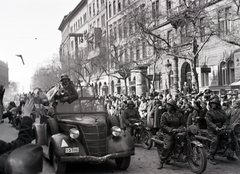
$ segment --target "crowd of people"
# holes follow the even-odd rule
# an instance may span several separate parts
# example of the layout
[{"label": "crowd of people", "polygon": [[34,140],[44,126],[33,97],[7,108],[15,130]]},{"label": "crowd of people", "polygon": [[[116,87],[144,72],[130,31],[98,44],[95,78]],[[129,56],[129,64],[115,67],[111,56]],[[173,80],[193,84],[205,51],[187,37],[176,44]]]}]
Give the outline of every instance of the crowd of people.
[{"label": "crowd of people", "polygon": [[[164,149],[161,155],[159,169],[161,169],[166,162],[172,149],[174,146],[174,137],[173,139],[174,132],[186,129],[192,125],[196,125],[199,129],[203,129],[207,130],[212,140],[208,159],[211,164],[216,164],[215,157],[220,140],[218,135],[221,129],[231,127],[235,122],[239,121],[240,107],[240,99],[238,99],[237,94],[230,91],[225,95],[217,95],[209,89],[198,93],[191,94],[187,93],[178,93],[173,96],[170,94],[164,95],[160,93],[153,92],[146,96],[142,95],[140,96],[134,95],[130,96],[126,96],[122,94],[116,95],[109,95],[104,97],[104,105],[109,115],[110,120],[114,124],[118,124],[122,128],[127,128],[133,136],[133,132],[131,119],[143,120],[146,122],[146,126],[151,129],[156,129],[162,132],[164,136]],[[5,112],[3,112],[3,108],[0,104],[0,109],[2,118],[8,117],[10,124],[13,120],[13,115],[17,114],[22,115],[21,113],[25,102],[21,102],[18,107],[14,102],[10,102]],[[72,86],[68,95],[61,98],[63,101],[72,102],[78,97],[76,90],[75,91]],[[42,105],[44,101],[33,101],[39,99],[38,93],[35,92],[25,96],[29,100],[31,97],[34,104],[38,103]],[[70,80],[67,75],[61,77],[62,85],[69,86]],[[234,155],[230,155],[226,158],[230,160],[235,160]],[[35,111],[30,109],[32,113],[30,115]],[[21,132],[21,127],[19,127],[19,128]]]},{"label": "crowd of people", "polygon": [[[224,95],[217,95],[209,89],[193,95],[189,94],[177,94],[173,96],[170,94],[164,95],[160,93],[156,95],[149,93],[151,94],[147,97],[143,95],[139,96],[133,95],[129,97],[123,95],[113,96],[109,95],[105,97],[105,106],[110,116],[119,120],[121,127],[131,127],[131,118],[145,120],[148,127],[158,129],[164,133],[164,150],[161,156],[160,166],[159,169],[161,169],[166,161],[172,148],[174,143],[173,136],[173,132],[183,129],[187,129],[190,125],[196,125],[199,129],[203,129],[207,130],[212,140],[212,141],[208,158],[210,163],[214,165],[217,164],[214,157],[215,157],[220,140],[218,135],[221,129],[228,128],[232,126],[235,122],[239,121],[240,113],[240,99],[238,99],[237,94],[231,91]],[[228,160],[236,160],[233,155],[226,156]]]}]

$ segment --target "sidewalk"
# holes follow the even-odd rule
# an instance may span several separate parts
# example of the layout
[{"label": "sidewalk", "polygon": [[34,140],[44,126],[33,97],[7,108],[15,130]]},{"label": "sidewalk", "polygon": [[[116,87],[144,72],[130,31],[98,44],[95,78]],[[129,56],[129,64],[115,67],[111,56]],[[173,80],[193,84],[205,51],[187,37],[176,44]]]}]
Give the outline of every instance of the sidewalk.
[{"label": "sidewalk", "polygon": [[13,125],[8,123],[8,119],[4,119],[4,123],[0,123],[0,139],[5,141],[8,142],[9,142],[17,138],[18,132],[18,130],[17,130],[12,126]]}]

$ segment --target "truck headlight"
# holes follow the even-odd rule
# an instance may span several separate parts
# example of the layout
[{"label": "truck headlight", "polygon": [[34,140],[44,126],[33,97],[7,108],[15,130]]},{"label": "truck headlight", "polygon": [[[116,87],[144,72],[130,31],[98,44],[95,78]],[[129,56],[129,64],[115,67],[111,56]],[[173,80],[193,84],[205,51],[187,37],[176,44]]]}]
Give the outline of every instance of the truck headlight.
[{"label": "truck headlight", "polygon": [[112,135],[116,137],[121,135],[121,128],[120,128],[117,126],[113,126],[111,129]]},{"label": "truck headlight", "polygon": [[69,131],[69,136],[73,139],[74,139],[78,138],[80,134],[79,130],[75,128],[71,128]]}]

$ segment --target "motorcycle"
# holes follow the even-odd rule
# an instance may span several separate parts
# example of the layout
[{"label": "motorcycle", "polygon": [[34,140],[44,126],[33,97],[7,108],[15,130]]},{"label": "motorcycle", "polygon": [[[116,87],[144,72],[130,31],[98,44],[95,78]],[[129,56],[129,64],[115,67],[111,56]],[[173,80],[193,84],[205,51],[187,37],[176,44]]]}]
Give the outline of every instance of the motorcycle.
[{"label": "motorcycle", "polygon": [[152,136],[151,132],[147,129],[146,124],[147,123],[143,120],[133,119],[129,119],[130,124],[131,122],[130,127],[133,129],[132,134],[132,138],[133,136],[134,143],[138,144],[142,144],[143,148],[147,149],[151,149],[152,145],[153,145],[153,141],[151,140]]},{"label": "motorcycle", "polygon": [[[169,163],[172,159],[174,162],[184,162],[184,163],[188,162],[190,168],[194,173],[198,173],[199,174],[204,172],[206,168],[207,164],[207,157],[204,149],[202,144],[194,138],[197,132],[197,126],[193,125],[186,130],[181,132],[174,132],[174,141],[175,141],[173,149],[170,153],[169,157],[165,163]],[[157,135],[151,139],[155,142],[155,143],[159,157],[160,159],[162,153],[164,149],[164,144],[163,133],[161,132],[157,132]]]},{"label": "motorcycle", "polygon": [[[236,123],[231,126],[232,127],[226,128],[221,128],[219,134],[218,134],[220,137],[220,141],[216,155],[222,157],[232,157],[234,154],[234,152],[240,161],[240,123]],[[209,135],[207,130],[200,130],[198,131],[198,135],[196,135],[196,137],[200,142],[204,144],[205,148],[208,152],[210,149],[210,148],[212,140],[210,136]]]}]

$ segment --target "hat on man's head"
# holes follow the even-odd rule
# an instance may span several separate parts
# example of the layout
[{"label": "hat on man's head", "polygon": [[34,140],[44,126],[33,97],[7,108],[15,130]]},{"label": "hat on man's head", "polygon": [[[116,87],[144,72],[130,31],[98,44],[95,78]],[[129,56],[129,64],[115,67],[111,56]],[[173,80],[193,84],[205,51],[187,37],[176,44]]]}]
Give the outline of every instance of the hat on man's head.
[{"label": "hat on man's head", "polygon": [[205,89],[204,93],[207,94],[209,94],[213,91],[210,89]]},{"label": "hat on man's head", "polygon": [[65,79],[70,79],[67,74],[63,74],[62,76],[61,74],[61,81]]},{"label": "hat on man's head", "polygon": [[168,100],[166,104],[170,105],[171,106],[176,109],[178,109],[178,107],[176,103],[173,99],[169,99],[171,100]]},{"label": "hat on man's head", "polygon": [[134,102],[132,100],[128,100],[127,103],[127,105],[131,105],[135,106]]},{"label": "hat on man's head", "polygon": [[215,97],[211,98],[209,102],[210,104],[213,103],[220,105],[220,101],[218,97]]}]

